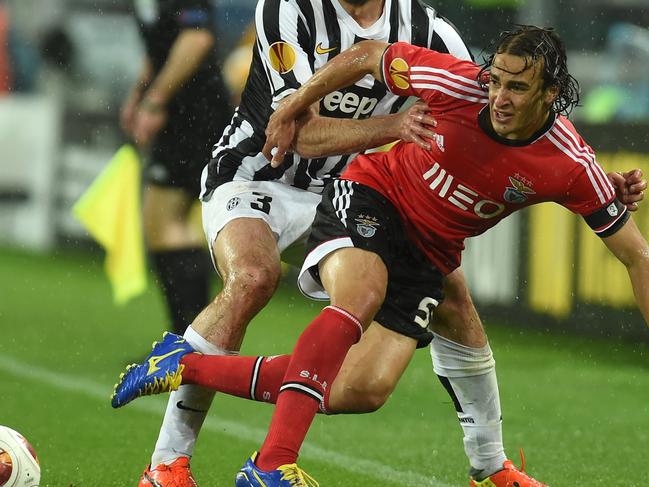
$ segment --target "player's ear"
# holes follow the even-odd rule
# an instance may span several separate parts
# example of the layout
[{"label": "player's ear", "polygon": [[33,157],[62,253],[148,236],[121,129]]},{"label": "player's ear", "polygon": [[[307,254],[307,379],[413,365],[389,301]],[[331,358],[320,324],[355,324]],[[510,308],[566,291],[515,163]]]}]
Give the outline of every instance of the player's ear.
[{"label": "player's ear", "polygon": [[552,106],[559,94],[559,85],[558,87],[557,83],[546,88],[544,98],[545,96],[545,101],[547,105],[548,106]]}]

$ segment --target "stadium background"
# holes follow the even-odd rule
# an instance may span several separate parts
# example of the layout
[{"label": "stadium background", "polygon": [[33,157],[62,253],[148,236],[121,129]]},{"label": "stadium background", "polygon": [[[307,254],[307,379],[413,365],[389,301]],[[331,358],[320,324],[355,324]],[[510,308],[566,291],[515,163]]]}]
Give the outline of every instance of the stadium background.
[{"label": "stadium background", "polygon": [[[0,421],[29,436],[43,460],[44,485],[122,485],[133,480],[143,467],[157,427],[163,402],[152,399],[132,411],[112,413],[104,400],[124,360],[138,357],[165,323],[159,295],[153,287],[124,307],[115,307],[102,268],[103,253],[71,214],[71,207],[123,142],[116,122],[119,105],[137,71],[141,48],[124,0],[6,0],[0,3],[0,79],[9,64],[12,86],[0,85],[0,216]],[[647,359],[648,331],[635,307],[626,273],[577,217],[554,205],[543,205],[512,217],[489,234],[469,242],[464,265],[476,303],[486,323],[498,363],[506,420],[505,433],[510,457],[519,445],[526,446],[533,473],[554,485],[587,485],[583,479],[590,474],[589,485],[642,485],[642,458],[648,452]],[[640,167],[649,175],[649,10],[645,0],[442,0],[432,3],[455,23],[478,57],[491,36],[514,21],[556,26],[569,47],[569,67],[582,85],[582,106],[575,111],[573,120],[609,171]],[[318,422],[305,460],[343,469],[316,476],[327,485],[463,485],[465,474],[459,431],[443,394],[435,384],[432,394],[427,354],[421,352],[386,409],[373,415]],[[198,477],[224,486],[264,426],[269,408],[223,398],[216,419],[203,437],[196,463]],[[284,352],[316,308],[293,291],[291,272],[271,308],[254,322],[245,353]],[[215,0],[219,13],[223,57],[232,51],[251,17],[254,1]],[[644,235],[649,235],[649,202],[634,215]],[[234,453],[222,453],[216,468],[209,453],[226,440]],[[106,463],[117,464],[109,481],[100,474]],[[432,471],[438,480],[427,483],[422,479]],[[351,471],[355,480],[342,480]]]}]

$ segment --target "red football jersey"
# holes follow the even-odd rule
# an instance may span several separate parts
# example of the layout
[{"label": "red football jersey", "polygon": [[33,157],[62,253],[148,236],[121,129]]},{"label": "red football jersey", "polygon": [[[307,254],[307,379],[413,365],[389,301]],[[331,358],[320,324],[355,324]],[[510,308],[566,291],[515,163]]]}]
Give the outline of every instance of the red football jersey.
[{"label": "red football jersey", "polygon": [[399,143],[388,152],[358,156],[343,174],[342,178],[359,182],[380,192],[396,206],[405,224],[410,237],[442,272],[447,273],[459,266],[465,238],[479,235],[516,210],[541,202],[553,201],[586,218],[587,223],[601,236],[607,236],[618,230],[629,219],[626,209],[616,198],[614,189],[596,159],[593,151],[581,138],[570,121],[562,116],[552,116],[542,128],[527,141],[509,140],[496,135],[489,122],[488,93],[476,82],[480,69],[476,64],[441,53],[403,43],[395,43],[388,48],[383,57],[384,83],[397,95],[419,97],[429,105],[437,121],[436,134],[432,150],[425,150],[412,143]]}]

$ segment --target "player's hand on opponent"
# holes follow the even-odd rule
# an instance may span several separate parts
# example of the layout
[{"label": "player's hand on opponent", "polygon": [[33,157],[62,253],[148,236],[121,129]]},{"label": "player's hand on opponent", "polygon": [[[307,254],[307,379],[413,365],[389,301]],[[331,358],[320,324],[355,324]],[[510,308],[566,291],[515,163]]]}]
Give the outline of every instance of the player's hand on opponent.
[{"label": "player's hand on opponent", "polygon": [[270,161],[272,167],[278,167],[283,161],[286,153],[291,149],[296,129],[296,122],[294,114],[285,108],[288,106],[284,103],[280,103],[278,107],[270,117],[265,131],[266,137],[266,141],[262,151],[263,155]]},{"label": "player's hand on opponent", "polygon": [[627,206],[628,211],[636,211],[638,208],[638,203],[644,199],[644,191],[647,187],[647,182],[643,177],[643,173],[641,169],[634,169],[627,172],[611,172],[606,174],[616,190],[616,194],[620,201]]},{"label": "player's hand on opponent", "polygon": [[419,100],[406,110],[397,115],[396,121],[399,125],[398,127],[399,139],[405,142],[413,142],[425,150],[429,150],[432,148],[430,141],[435,135],[434,129],[437,124],[436,120],[429,114],[430,108],[425,102]]},{"label": "player's hand on opponent", "polygon": [[134,140],[139,147],[146,147],[156,135],[165,125],[167,121],[167,110],[163,105],[157,102],[144,98],[139,104],[135,119],[133,133],[132,135]]}]

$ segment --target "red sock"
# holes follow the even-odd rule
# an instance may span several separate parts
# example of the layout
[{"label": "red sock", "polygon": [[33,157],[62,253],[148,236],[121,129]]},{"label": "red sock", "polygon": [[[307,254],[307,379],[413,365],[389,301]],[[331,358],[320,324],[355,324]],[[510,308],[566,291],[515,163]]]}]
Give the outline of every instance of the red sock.
[{"label": "red sock", "polygon": [[348,351],[360,338],[362,326],[358,320],[345,310],[332,306],[327,306],[311,323],[300,336],[292,354],[274,412],[268,434],[256,462],[260,469],[270,471],[281,465],[295,463],[301,446],[326,389],[330,387],[338,372]]},{"label": "red sock", "polygon": [[182,375],[182,384],[188,383],[195,384],[227,394],[263,402],[275,403],[290,359],[290,355],[282,355],[270,357],[254,357],[207,355],[191,353],[184,356],[181,360],[181,364],[185,365]]}]

